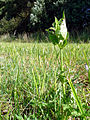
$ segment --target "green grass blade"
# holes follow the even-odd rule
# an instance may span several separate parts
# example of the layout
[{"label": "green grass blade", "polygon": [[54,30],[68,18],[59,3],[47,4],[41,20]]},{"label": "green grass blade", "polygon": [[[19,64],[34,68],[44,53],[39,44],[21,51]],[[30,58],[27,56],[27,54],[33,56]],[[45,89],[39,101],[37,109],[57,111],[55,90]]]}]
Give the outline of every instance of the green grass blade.
[{"label": "green grass blade", "polygon": [[42,95],[44,93],[44,89],[45,85],[44,87],[45,83],[46,73],[46,71],[45,69],[44,76],[42,84],[42,91],[41,89]]},{"label": "green grass blade", "polygon": [[84,115],[84,113],[80,99],[79,99],[74,87],[72,82],[70,78],[69,83],[69,84],[73,93],[74,96],[77,104],[82,115]]},{"label": "green grass blade", "polygon": [[38,96],[38,89],[37,82],[35,76],[34,70],[32,68],[33,77],[36,89],[37,94]]}]

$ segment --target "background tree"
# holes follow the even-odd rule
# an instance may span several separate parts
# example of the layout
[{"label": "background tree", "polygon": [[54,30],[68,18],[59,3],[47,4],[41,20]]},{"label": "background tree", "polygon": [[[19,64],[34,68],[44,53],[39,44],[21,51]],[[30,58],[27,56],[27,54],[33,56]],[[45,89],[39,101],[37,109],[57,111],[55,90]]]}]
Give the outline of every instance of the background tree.
[{"label": "background tree", "polygon": [[83,20],[82,15],[83,17],[85,13],[81,11],[83,10],[81,9],[85,9],[90,6],[90,1],[88,0],[83,0],[85,1],[79,0],[43,0],[0,0],[0,34],[6,33],[10,33],[10,34],[14,33],[15,30],[17,32],[15,33],[31,32],[35,32],[39,30],[40,31],[45,31],[45,29],[50,27],[54,21],[55,15],[59,20],[62,16],[63,9],[64,10],[65,10],[67,26],[69,31],[73,31],[78,30],[79,32],[82,28]]},{"label": "background tree", "polygon": [[0,33],[2,34],[7,32],[12,33],[16,30],[18,31],[16,32],[21,32],[26,31],[27,33],[28,25],[30,22],[30,14],[31,8],[33,5],[34,0],[22,0],[24,1],[18,0],[2,0],[4,1],[0,1],[0,7],[1,5],[0,9],[1,13],[0,11]]}]

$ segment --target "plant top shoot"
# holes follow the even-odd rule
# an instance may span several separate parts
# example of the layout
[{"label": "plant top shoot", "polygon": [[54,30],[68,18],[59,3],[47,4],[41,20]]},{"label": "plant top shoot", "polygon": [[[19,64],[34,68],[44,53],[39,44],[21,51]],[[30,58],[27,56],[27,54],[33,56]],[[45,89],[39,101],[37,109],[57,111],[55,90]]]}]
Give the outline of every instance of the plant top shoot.
[{"label": "plant top shoot", "polygon": [[67,40],[69,35],[67,31],[66,23],[65,16],[64,12],[63,11],[63,16],[59,21],[55,16],[55,22],[51,25],[53,26],[48,29],[47,30],[49,34],[49,37],[52,42],[54,45],[58,45],[60,49],[61,49],[67,45]]}]

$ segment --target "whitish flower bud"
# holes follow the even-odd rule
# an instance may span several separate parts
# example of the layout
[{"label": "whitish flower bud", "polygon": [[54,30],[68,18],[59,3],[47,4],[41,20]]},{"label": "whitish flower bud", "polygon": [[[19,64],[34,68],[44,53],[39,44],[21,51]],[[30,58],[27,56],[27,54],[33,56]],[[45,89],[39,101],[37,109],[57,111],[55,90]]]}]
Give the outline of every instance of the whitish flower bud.
[{"label": "whitish flower bud", "polygon": [[64,18],[62,22],[60,27],[61,27],[60,31],[62,36],[63,36],[64,39],[66,39],[67,34],[67,30],[65,18]]}]

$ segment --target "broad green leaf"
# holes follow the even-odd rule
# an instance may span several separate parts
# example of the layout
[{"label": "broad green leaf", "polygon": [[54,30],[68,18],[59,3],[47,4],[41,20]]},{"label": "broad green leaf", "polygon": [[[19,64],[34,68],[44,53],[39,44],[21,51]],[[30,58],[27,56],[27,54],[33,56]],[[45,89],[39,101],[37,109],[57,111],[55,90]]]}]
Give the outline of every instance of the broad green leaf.
[{"label": "broad green leaf", "polygon": [[54,45],[58,44],[59,40],[57,36],[54,34],[50,33],[49,36],[50,39]]},{"label": "broad green leaf", "polygon": [[64,40],[63,45],[64,48],[67,44],[67,40]]},{"label": "broad green leaf", "polygon": [[55,16],[55,19],[56,29],[57,31],[58,27],[59,23],[57,18]]},{"label": "broad green leaf", "polygon": [[51,30],[54,30],[55,32],[55,28],[53,27],[48,28]]}]

